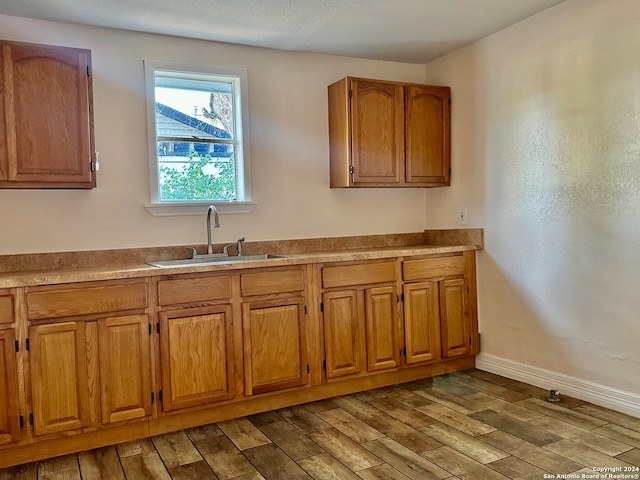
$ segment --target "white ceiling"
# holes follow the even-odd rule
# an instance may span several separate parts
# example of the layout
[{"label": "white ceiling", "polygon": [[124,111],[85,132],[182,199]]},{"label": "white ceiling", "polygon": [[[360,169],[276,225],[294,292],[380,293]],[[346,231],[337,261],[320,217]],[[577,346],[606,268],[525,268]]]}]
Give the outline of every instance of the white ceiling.
[{"label": "white ceiling", "polygon": [[565,0],[0,0],[0,14],[124,29],[295,51],[317,52],[356,57],[414,63],[424,63],[527,18]]}]

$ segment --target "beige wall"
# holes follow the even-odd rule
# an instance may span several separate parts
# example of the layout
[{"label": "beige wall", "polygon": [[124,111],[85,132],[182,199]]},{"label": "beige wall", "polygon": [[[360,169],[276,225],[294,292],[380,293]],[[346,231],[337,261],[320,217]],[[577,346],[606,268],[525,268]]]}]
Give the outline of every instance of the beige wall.
[{"label": "beige wall", "polygon": [[468,207],[469,226],[485,228],[486,250],[479,254],[479,311],[483,353],[640,395],[640,139],[640,3],[636,0],[570,0],[426,66],[427,81],[451,84],[453,105],[452,146],[453,187],[427,191],[427,227],[455,228],[458,208]]},{"label": "beige wall", "polygon": [[425,193],[423,189],[351,190],[329,190],[327,103],[327,85],[347,75],[420,82],[424,80],[424,66],[309,54],[288,53],[270,50],[186,39],[0,16],[0,37],[12,40],[82,47],[92,49],[96,148],[100,153],[101,168],[96,189],[89,191],[0,191],[0,254],[63,251],[206,243],[205,217],[152,217],[143,207],[149,202],[146,113],[142,58],[248,68],[253,198],[259,204],[251,214],[224,215],[213,239],[217,241],[232,241],[241,236],[254,240],[393,233],[420,231],[425,227]]}]

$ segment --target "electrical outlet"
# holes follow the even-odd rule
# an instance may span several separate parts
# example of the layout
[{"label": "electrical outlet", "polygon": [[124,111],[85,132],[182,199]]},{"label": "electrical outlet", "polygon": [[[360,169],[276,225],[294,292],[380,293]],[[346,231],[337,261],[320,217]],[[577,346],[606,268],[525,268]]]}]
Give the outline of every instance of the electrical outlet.
[{"label": "electrical outlet", "polygon": [[461,225],[466,225],[467,223],[467,209],[465,208],[461,208],[458,213],[458,224]]}]

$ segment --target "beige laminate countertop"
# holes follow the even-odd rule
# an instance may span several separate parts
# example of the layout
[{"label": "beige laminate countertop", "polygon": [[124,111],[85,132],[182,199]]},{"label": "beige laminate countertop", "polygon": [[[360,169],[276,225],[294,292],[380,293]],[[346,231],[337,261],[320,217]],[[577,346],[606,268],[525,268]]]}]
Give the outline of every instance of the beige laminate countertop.
[{"label": "beige laminate countertop", "polygon": [[63,266],[53,269],[38,269],[0,273],[0,288],[9,288],[94,281],[139,278],[164,275],[242,270],[252,268],[346,261],[370,260],[400,257],[451,253],[483,249],[481,245],[428,245],[393,246],[347,249],[336,251],[322,251],[286,254],[280,252],[287,258],[279,258],[234,262],[233,257],[226,261],[217,262],[213,264],[161,268],[142,263],[108,265],[104,266],[67,267]]}]

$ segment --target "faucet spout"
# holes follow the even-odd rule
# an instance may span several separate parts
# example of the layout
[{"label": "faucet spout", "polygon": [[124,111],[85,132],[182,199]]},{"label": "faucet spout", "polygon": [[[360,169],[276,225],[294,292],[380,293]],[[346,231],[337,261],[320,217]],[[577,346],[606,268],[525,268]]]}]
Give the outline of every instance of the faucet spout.
[{"label": "faucet spout", "polygon": [[211,215],[213,211],[214,217],[214,226],[218,228],[220,227],[218,213],[216,207],[213,205],[209,205],[207,213],[207,253],[212,255],[213,251],[212,237],[211,230]]}]

